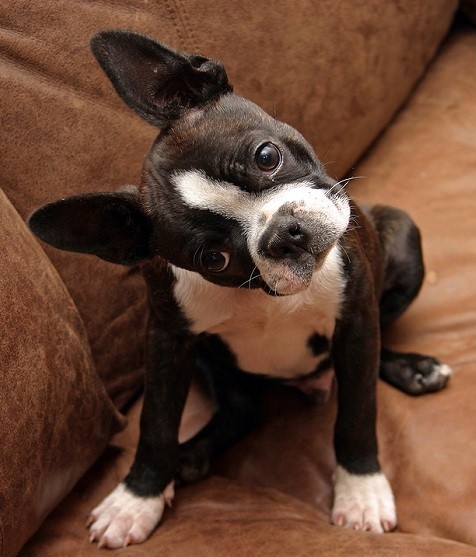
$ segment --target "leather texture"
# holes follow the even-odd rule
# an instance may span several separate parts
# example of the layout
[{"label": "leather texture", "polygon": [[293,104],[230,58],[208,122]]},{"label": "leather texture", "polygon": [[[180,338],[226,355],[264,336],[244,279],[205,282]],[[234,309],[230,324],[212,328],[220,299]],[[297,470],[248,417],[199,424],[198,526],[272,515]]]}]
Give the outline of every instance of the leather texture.
[{"label": "leather texture", "polygon": [[[236,90],[301,130],[335,176],[349,175],[348,169],[378,136],[378,140],[351,174],[361,177],[348,188],[358,201],[388,203],[409,211],[422,230],[427,274],[423,290],[414,305],[385,336],[392,348],[432,353],[456,371],[446,391],[413,399],[380,382],[378,430],[382,464],[395,491],[399,525],[396,533],[379,535],[343,530],[329,524],[334,458],[332,447],[335,393],[325,405],[313,406],[291,389],[272,387],[266,395],[266,423],[217,461],[208,480],[179,490],[159,529],[142,545],[120,550],[119,555],[229,556],[287,555],[476,555],[475,359],[475,228],[476,30],[464,24],[454,28],[433,63],[428,65],[450,25],[457,3],[449,0],[395,0],[252,3],[235,0],[219,4],[197,0],[87,2],[6,0],[0,9],[1,183],[10,201],[0,197],[0,331],[2,395],[0,474],[0,556],[12,557],[43,520],[41,527],[21,551],[21,557],[67,557],[105,555],[87,540],[87,514],[127,473],[138,442],[140,399],[128,409],[128,428],[116,435],[97,463],[86,473],[120,421],[95,372],[118,408],[129,402],[141,384],[145,298],[141,280],[135,269],[124,269],[88,256],[66,253],[44,246],[46,257],[19,219],[46,201],[81,192],[106,190],[139,180],[141,161],[155,132],[122,105],[86,48],[89,35],[100,29],[118,27],[148,33],[176,47],[223,59]],[[211,415],[211,403],[195,388],[190,395],[180,432],[184,439]],[[411,99],[400,113],[394,114],[411,92]],[[59,504],[80,476],[74,491]],[[427,71],[421,83],[412,91],[422,72]]]}]

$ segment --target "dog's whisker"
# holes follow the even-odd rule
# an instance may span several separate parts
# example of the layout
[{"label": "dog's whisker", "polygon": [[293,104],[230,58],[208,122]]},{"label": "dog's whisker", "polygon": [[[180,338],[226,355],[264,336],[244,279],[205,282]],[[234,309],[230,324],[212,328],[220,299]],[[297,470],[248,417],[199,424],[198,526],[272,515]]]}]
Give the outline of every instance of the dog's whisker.
[{"label": "dog's whisker", "polygon": [[[257,275],[253,277],[253,276],[251,277],[248,283],[248,288],[251,289],[251,281],[253,280],[261,277],[261,273],[257,272],[259,273]],[[258,270],[256,266],[255,268],[252,272],[253,275],[254,270]]]},{"label": "dog's whisker", "polygon": [[348,184],[351,181],[357,179],[363,179],[367,177],[363,176],[354,176],[352,177],[344,178],[337,182],[329,189],[327,193],[330,194],[332,193],[334,189],[342,185],[341,189],[345,188]]},{"label": "dog's whisker", "polygon": [[248,284],[248,288],[251,289],[251,282],[256,279],[262,276],[261,275],[260,272],[258,275],[254,276],[253,275],[256,270],[257,270],[257,266],[255,266],[251,272],[250,276],[248,279],[238,286],[238,288],[242,288],[244,285]]},{"label": "dog's whisker", "polygon": [[344,246],[341,245],[340,247],[341,247],[345,254],[350,264],[351,260],[350,257],[347,251],[344,247]]}]

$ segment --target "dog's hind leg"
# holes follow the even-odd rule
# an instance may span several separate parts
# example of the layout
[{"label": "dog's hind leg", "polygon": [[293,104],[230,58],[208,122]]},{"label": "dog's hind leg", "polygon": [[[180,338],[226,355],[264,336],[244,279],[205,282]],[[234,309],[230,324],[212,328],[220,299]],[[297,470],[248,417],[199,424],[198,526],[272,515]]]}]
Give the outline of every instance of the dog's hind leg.
[{"label": "dog's hind leg", "polygon": [[[385,261],[385,270],[382,294],[380,300],[380,327],[384,328],[400,316],[408,307],[419,293],[424,277],[424,269],[419,230],[409,216],[403,211],[388,206],[376,205],[365,210],[373,222],[378,233]],[[380,378],[409,394],[417,395],[440,390],[445,387],[451,374],[451,368],[430,356],[411,353],[399,353],[382,347],[380,366]]]},{"label": "dog's hind leg", "polygon": [[261,397],[263,380],[258,377],[238,371],[233,365],[228,364],[222,360],[215,360],[208,356],[205,361],[202,357],[197,365],[199,378],[205,382],[216,405],[215,412],[210,421],[192,438],[180,445],[180,458],[178,474],[178,480],[183,483],[189,483],[199,480],[208,473],[211,460],[218,456],[258,426],[263,417]]}]

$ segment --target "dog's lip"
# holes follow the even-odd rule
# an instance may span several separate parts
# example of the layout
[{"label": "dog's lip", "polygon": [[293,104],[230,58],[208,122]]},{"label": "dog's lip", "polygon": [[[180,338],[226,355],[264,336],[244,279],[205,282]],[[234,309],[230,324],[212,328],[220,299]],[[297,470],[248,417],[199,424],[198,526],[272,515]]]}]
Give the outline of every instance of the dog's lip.
[{"label": "dog's lip", "polygon": [[284,294],[280,293],[275,290],[272,289],[268,284],[263,281],[263,284],[261,285],[261,289],[268,295],[272,297],[284,297],[289,295],[291,294]]},{"label": "dog's lip", "polygon": [[306,284],[305,288],[301,289],[297,289],[290,292],[283,293],[275,290],[270,287],[265,282],[264,285],[260,288],[268,295],[274,297],[285,297],[294,295],[305,290],[310,286]]},{"label": "dog's lip", "polygon": [[312,279],[311,275],[308,280],[304,280],[301,276],[296,275],[294,284],[279,284],[279,279],[277,280],[274,288],[269,285],[264,279],[262,282],[261,289],[267,294],[274,297],[282,297],[296,294],[305,290],[309,287]]},{"label": "dog's lip", "polygon": [[[289,292],[284,292],[276,291],[276,289],[271,287],[264,279],[261,274],[255,279],[256,281],[255,286],[259,287],[267,294],[274,297],[281,297],[293,295],[305,290],[310,286],[312,280],[312,276],[307,280],[303,280],[303,277],[296,274],[296,269],[292,269],[291,265],[288,267],[295,272],[297,278],[301,279],[301,285],[297,284],[295,290],[294,288]],[[314,267],[312,273],[313,274],[321,269],[328,254],[336,243],[337,242],[332,242],[323,250],[317,253],[309,254],[314,261]]]}]

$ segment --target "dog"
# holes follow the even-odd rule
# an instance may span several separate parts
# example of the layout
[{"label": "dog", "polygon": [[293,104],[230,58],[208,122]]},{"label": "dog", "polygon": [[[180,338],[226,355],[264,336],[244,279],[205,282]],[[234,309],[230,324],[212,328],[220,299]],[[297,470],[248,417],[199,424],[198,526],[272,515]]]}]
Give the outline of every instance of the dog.
[{"label": "dog", "polygon": [[[334,372],[338,390],[334,443],[336,460],[334,500],[331,519],[336,525],[375,532],[389,532],[397,525],[393,492],[379,465],[376,432],[376,384],[378,376],[413,396],[444,388],[452,370],[430,356],[397,353],[380,347],[380,331],[400,316],[418,294],[424,275],[419,231],[406,212],[382,205],[359,207],[346,195],[343,182],[331,179],[305,139],[293,128],[271,117],[253,103],[234,94],[222,63],[199,56],[179,52],[146,36],[131,32],[112,30],[98,33],[91,40],[92,51],[123,101],[143,119],[161,130],[145,159],[140,188],[127,186],[113,192],[82,195],[56,201],[37,209],[28,220],[31,230],[42,240],[58,248],[95,255],[113,263],[140,266],[148,289],[149,315],[145,343],[145,391],[138,451],[128,476],[90,513],[90,540],[110,549],[144,541],[154,530],[174,495],[174,480],[194,481],[206,474],[211,459],[248,433],[259,422],[261,383],[265,377],[327,390]],[[188,389],[194,373],[208,382],[217,408],[211,420],[194,438],[179,446],[178,429]]]}]

